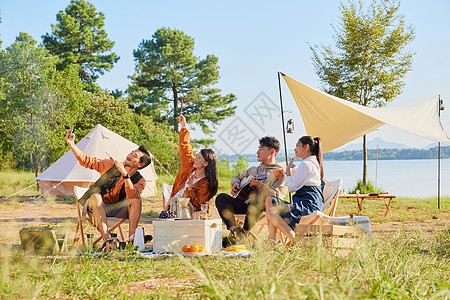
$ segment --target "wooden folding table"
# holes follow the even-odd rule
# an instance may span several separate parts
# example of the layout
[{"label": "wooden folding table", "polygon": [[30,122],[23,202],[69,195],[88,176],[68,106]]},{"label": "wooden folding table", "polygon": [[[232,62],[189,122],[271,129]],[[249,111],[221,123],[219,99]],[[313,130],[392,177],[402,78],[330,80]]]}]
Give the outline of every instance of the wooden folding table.
[{"label": "wooden folding table", "polygon": [[395,195],[383,194],[342,194],[338,197],[341,199],[356,199],[358,207],[358,210],[357,215],[361,215],[363,213],[363,209],[362,205],[364,200],[367,199],[383,199],[385,204],[386,210],[384,217],[388,217],[386,216],[392,217],[391,210],[391,200],[397,197]]}]

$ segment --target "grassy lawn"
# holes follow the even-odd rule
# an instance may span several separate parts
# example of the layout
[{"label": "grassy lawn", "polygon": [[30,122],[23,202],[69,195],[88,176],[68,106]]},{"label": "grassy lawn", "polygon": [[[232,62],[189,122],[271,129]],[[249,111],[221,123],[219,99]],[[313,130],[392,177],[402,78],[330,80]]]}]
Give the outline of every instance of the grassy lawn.
[{"label": "grassy lawn", "polygon": [[[16,195],[33,195],[38,193],[36,187],[34,177],[35,179],[34,173],[30,172],[20,171],[15,171],[10,170],[6,171],[0,171],[0,197],[4,196],[8,196],[18,192],[20,192]],[[18,191],[26,188],[31,185],[35,185],[21,192]]]},{"label": "grassy lawn", "polygon": [[[289,249],[281,247],[273,249],[258,243],[252,250],[250,258],[227,258],[219,256],[199,257],[195,258],[179,256],[155,259],[141,259],[128,252],[114,253],[103,258],[82,257],[73,252],[61,257],[44,257],[31,255],[7,244],[0,244],[0,299],[33,298],[86,298],[99,299],[122,298],[169,299],[293,299],[362,299],[371,298],[386,299],[450,299],[450,253],[449,198],[441,198],[443,210],[437,211],[436,199],[416,199],[400,198],[394,200],[392,206],[393,218],[384,218],[385,206],[382,200],[364,201],[364,214],[369,216],[374,234],[360,240],[354,249],[336,249],[329,246],[326,238],[319,236],[306,239]],[[12,173],[0,175],[0,195],[7,195],[20,189],[23,182],[33,178],[32,174]],[[338,205],[337,215],[344,215],[357,212],[356,202],[351,200],[341,200]],[[229,192],[229,177],[220,181],[220,191]],[[159,190],[161,182],[172,183],[170,176],[162,176],[157,185]],[[23,195],[36,195],[35,190]],[[158,195],[155,202],[162,198]],[[12,206],[6,202],[5,207]]]},{"label": "grassy lawn", "polygon": [[426,236],[419,231],[388,239],[372,237],[362,241],[356,249],[342,252],[323,246],[319,237],[288,250],[282,248],[273,250],[262,247],[256,247],[250,258],[230,258],[218,257],[196,258],[175,257],[151,260],[136,260],[131,256],[123,255],[99,259],[72,257],[47,259],[28,255],[22,252],[3,249],[1,253],[0,280],[0,294],[2,298],[91,298],[100,299],[133,297],[148,298],[260,299],[271,298],[279,299],[298,298],[336,299],[395,298],[431,298],[444,299],[450,297],[450,267],[449,246],[450,230]]}]

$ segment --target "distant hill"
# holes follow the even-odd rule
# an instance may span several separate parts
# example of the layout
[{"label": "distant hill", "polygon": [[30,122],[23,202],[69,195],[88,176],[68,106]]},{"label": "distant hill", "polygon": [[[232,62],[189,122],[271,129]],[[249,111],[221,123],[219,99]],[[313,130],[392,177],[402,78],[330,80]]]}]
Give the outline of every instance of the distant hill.
[{"label": "distant hill", "polygon": [[[432,148],[437,147],[437,142],[434,142],[424,147],[425,148],[422,148],[427,150]],[[442,144],[441,142],[441,147],[444,146],[446,146],[446,144]]]},{"label": "distant hill", "polygon": [[[411,147],[401,143],[389,142],[385,141],[378,137],[367,142],[367,148],[370,149],[376,149],[378,144],[378,149],[407,149]],[[363,142],[359,143],[348,144],[342,147],[336,149],[331,152],[334,152],[349,151],[358,150],[362,150],[362,143]],[[433,144],[429,146],[433,147]],[[434,146],[436,146],[435,143]]]}]

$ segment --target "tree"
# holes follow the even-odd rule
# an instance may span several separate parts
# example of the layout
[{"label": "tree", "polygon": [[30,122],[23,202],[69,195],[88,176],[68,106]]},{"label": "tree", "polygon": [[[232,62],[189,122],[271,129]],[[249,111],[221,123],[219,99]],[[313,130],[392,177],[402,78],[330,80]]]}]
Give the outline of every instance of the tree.
[{"label": "tree", "polygon": [[70,65],[74,65],[78,66],[80,79],[87,83],[92,84],[101,75],[106,71],[110,70],[119,58],[114,52],[108,53],[114,47],[114,42],[108,39],[106,31],[103,29],[105,16],[101,11],[97,13],[95,7],[90,3],[83,0],[72,0],[63,13],[61,10],[57,15],[57,24],[52,24],[52,34],[46,34],[42,36],[44,46],[53,54],[61,58],[61,60],[58,64],[59,71]]},{"label": "tree", "polygon": [[[404,84],[403,79],[406,73],[411,69],[413,53],[405,48],[414,38],[414,32],[411,27],[405,25],[404,15],[399,14],[400,3],[394,0],[374,0],[366,7],[364,1],[352,1],[346,6],[342,3],[340,7],[341,18],[338,28],[333,27],[336,50],[329,46],[311,46],[313,63],[316,71],[323,85],[324,91],[335,96],[369,107],[381,107],[392,101],[400,94]],[[366,136],[363,135],[363,182],[367,185],[367,151]]]},{"label": "tree", "polygon": [[181,103],[185,103],[182,111],[188,122],[199,124],[205,134],[210,134],[214,132],[210,124],[215,125],[229,116],[234,115],[236,107],[231,104],[237,99],[232,93],[225,96],[220,96],[220,89],[210,87],[218,82],[219,73],[217,64],[219,59],[213,55],[207,55],[205,59],[201,59],[193,55],[194,42],[192,38],[181,31],[168,28],[161,28],[156,31],[151,40],[143,40],[133,54],[136,62],[135,73],[131,78],[132,82],[129,86],[128,91],[130,102],[137,112],[153,117],[154,121],[163,122],[167,120],[173,125],[175,131],[178,131],[178,116],[181,110]]},{"label": "tree", "polygon": [[244,155],[241,155],[237,160],[236,164],[233,167],[233,172],[236,173],[241,173],[248,169],[248,163]]},{"label": "tree", "polygon": [[63,71],[56,71],[57,58],[50,55],[44,47],[35,45],[38,43],[25,33],[21,33],[14,42],[1,53],[0,66],[4,96],[0,100],[2,109],[0,113],[0,120],[1,144],[3,153],[12,153],[15,159],[20,162],[19,166],[26,168],[31,167],[37,176],[46,164],[50,152],[58,146],[58,141],[54,139],[55,133],[63,131],[66,124],[72,123],[77,117],[77,111],[83,100],[83,85],[77,75],[77,71],[72,66]]},{"label": "tree", "polygon": [[[98,123],[135,143],[145,146],[158,160],[164,167],[172,173],[175,173],[179,166],[178,147],[178,135],[174,132],[165,124],[155,124],[149,116],[135,114],[134,110],[129,108],[127,102],[120,98],[103,91],[99,91],[94,93],[89,93],[88,100],[89,104],[84,111],[84,117],[78,120],[74,127],[77,133],[76,137],[81,138],[94,128]],[[156,170],[161,171],[159,165],[155,164]]]}]

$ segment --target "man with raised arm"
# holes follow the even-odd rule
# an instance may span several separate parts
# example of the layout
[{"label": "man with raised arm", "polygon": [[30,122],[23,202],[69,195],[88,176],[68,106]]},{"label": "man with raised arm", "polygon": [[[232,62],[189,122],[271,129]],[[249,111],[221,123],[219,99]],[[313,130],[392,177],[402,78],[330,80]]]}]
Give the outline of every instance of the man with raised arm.
[{"label": "man with raised arm", "polygon": [[151,158],[149,152],[142,146],[128,154],[124,162],[120,162],[110,157],[109,159],[101,159],[94,157],[90,157],[80,150],[74,143],[75,136],[70,129],[66,134],[65,139],[71,150],[81,166],[98,171],[102,175],[79,200],[83,206],[88,201],[88,211],[92,216],[95,223],[104,241],[110,237],[107,231],[107,217],[112,217],[125,218],[129,219],[129,237],[128,241],[132,241],[141,216],[142,205],[142,201],[140,196],[146,185],[146,181],[138,171],[151,163]]},{"label": "man with raised arm", "polygon": [[[219,194],[216,198],[215,203],[221,217],[230,232],[230,236],[223,238],[223,247],[236,243],[241,239],[245,237],[258,220],[261,213],[264,209],[265,198],[268,196],[275,196],[283,199],[288,190],[284,182],[283,166],[276,162],[276,156],[280,149],[280,143],[275,137],[267,136],[260,139],[257,154],[257,158],[260,165],[251,167],[234,177],[231,182],[231,195],[223,193]],[[237,225],[234,214],[246,214],[243,230]]]}]

